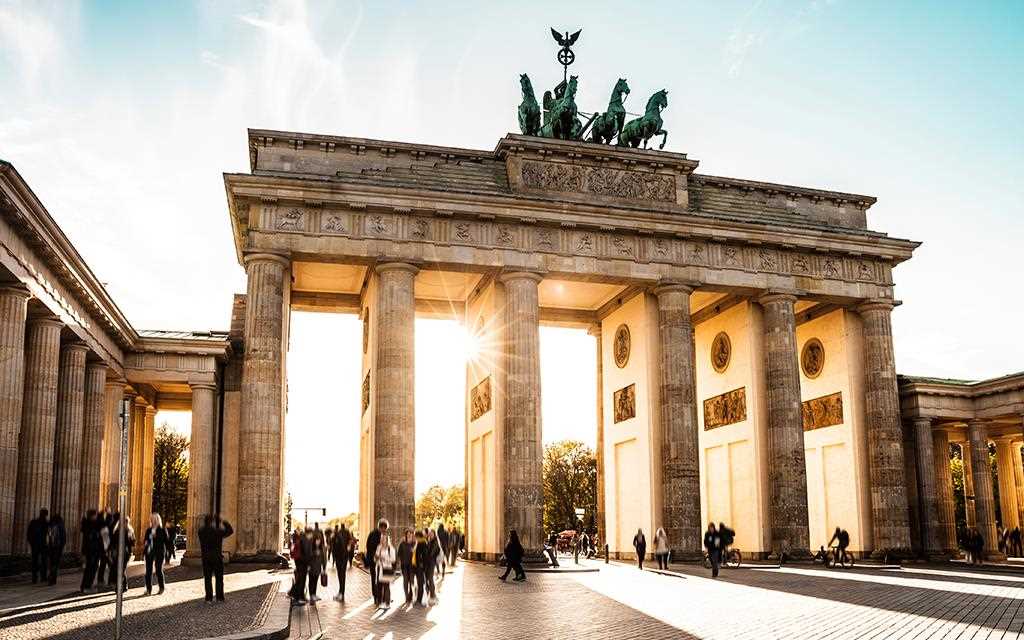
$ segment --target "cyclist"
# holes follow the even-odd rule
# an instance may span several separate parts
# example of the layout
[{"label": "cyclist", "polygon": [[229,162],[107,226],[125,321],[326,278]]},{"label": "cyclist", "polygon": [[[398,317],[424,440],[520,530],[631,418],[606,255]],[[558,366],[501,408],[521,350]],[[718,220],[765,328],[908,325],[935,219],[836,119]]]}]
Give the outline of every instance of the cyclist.
[{"label": "cyclist", "polygon": [[850,539],[847,531],[837,526],[833,535],[829,542],[829,547],[832,547],[833,542],[837,543],[838,550],[835,558],[836,563],[840,563],[845,556],[847,547],[849,546]]}]

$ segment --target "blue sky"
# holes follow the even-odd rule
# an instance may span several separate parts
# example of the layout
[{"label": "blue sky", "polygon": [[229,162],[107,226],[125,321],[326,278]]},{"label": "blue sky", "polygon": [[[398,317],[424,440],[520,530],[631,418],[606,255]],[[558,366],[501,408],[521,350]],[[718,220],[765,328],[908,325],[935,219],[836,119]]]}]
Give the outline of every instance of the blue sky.
[{"label": "blue sky", "polygon": [[[265,127],[492,149],[503,133],[515,129],[519,73],[529,73],[539,93],[561,78],[548,28],[583,28],[573,72],[580,75],[579,104],[586,110],[603,107],[617,78],[626,77],[633,91],[626,107],[635,111],[657,89],[669,90],[668,147],[701,161],[700,172],[871,194],[880,200],[868,213],[871,228],[926,243],[895,274],[897,296],[906,302],[894,315],[897,367],[902,373],[975,378],[1023,370],[1024,276],[1024,2],[921,2],[492,2],[207,2],[85,3],[0,1],[0,157],[16,164],[137,328],[226,328],[232,292],[244,290],[243,273],[233,253],[221,173],[247,170],[245,127]],[[580,358],[593,358],[581,342]]]}]

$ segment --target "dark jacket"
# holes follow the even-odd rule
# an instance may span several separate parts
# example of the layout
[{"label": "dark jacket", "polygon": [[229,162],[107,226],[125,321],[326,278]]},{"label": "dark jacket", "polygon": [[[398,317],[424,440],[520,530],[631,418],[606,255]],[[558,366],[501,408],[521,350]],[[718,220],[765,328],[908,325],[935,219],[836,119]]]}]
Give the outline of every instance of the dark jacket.
[{"label": "dark jacket", "polygon": [[103,551],[103,545],[100,531],[101,523],[95,519],[83,518],[81,523],[82,551],[83,555],[87,556],[99,556]]},{"label": "dark jacket", "polygon": [[641,549],[646,550],[646,545],[647,547],[645,536],[642,534],[638,534],[634,536],[633,542],[633,546],[639,550]]},{"label": "dark jacket", "polygon": [[213,525],[201,527],[198,531],[198,535],[201,549],[201,556],[203,560],[215,560],[222,559],[222,547],[223,539],[232,535],[233,529],[229,522],[222,520],[219,527],[216,522]]},{"label": "dark jacket", "polygon": [[438,528],[436,533],[437,539],[442,550],[446,552],[449,548],[450,534],[444,527],[442,523]]},{"label": "dark jacket", "polygon": [[376,552],[381,540],[381,534],[379,529],[374,529],[368,536],[366,542],[364,553],[364,565],[369,567],[373,565]]},{"label": "dark jacket", "polygon": [[144,546],[144,552],[146,557],[153,558],[163,558],[167,556],[169,552],[169,548],[173,543],[168,536],[167,530],[163,527],[155,528],[151,526],[145,531]]},{"label": "dark jacket", "polygon": [[303,537],[303,541],[302,552],[309,571],[313,576],[318,575],[326,566],[326,551],[323,536],[315,534]]},{"label": "dark jacket", "polygon": [[48,527],[47,522],[40,518],[36,518],[30,521],[27,530],[27,539],[29,544],[32,549],[42,549],[46,547],[47,529]]},{"label": "dark jacket", "polygon": [[520,563],[524,555],[524,550],[521,544],[517,541],[510,541],[505,547],[504,554],[507,561],[513,563]]},{"label": "dark jacket", "polygon": [[721,535],[716,531],[707,531],[704,536],[704,545],[710,554],[710,552],[721,549]]},{"label": "dark jacket", "polygon": [[415,541],[411,543],[406,541],[403,539],[397,548],[397,555],[400,565],[403,569],[411,569],[413,556],[416,545]]},{"label": "dark jacket", "polygon": [[331,543],[331,551],[336,563],[341,564],[347,562],[348,556],[348,550],[351,543],[351,535],[347,528],[345,529],[340,529],[333,536]]},{"label": "dark jacket", "polygon": [[59,518],[55,518],[49,525],[46,531],[46,546],[49,550],[54,551],[63,549],[66,544],[66,530],[63,523]]}]

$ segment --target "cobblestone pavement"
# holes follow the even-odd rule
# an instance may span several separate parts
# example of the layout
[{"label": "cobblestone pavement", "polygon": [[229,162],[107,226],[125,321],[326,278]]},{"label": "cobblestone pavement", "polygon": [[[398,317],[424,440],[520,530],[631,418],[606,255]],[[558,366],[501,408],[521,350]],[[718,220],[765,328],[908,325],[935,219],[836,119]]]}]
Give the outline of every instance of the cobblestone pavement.
[{"label": "cobblestone pavement", "polygon": [[527,583],[499,582],[495,567],[465,563],[441,585],[437,607],[405,608],[400,581],[392,587],[393,609],[377,612],[369,599],[368,578],[358,570],[348,572],[347,604],[330,601],[338,587],[332,570],[325,600],[312,607],[293,609],[292,638],[308,638],[322,627],[325,639],[398,640],[405,638],[668,638],[736,639],[801,638],[856,639],[924,638],[1018,638],[1024,625],[1024,574],[969,570],[959,567],[924,565],[898,569],[866,568],[835,570],[807,567],[758,567],[724,570],[719,580],[710,580],[710,572],[698,567],[675,567],[680,576],[664,575],[619,564],[601,565],[601,572],[564,574],[530,574]]},{"label": "cobblestone pavement", "polygon": [[[226,603],[209,605],[204,602],[204,590],[201,570],[197,567],[172,567],[166,572],[167,588],[163,595],[144,596],[143,566],[138,564],[129,567],[129,588],[124,597],[124,638],[137,639],[182,640],[226,634],[244,630],[259,623],[266,612],[268,602],[278,590],[280,576],[266,570],[246,570],[241,565],[225,576]],[[83,594],[77,591],[81,578],[81,572],[73,572],[61,578],[57,586],[51,587],[21,583],[0,587],[0,637],[4,640],[22,640],[48,638],[63,640],[107,640],[112,637],[115,600],[113,591]]]}]

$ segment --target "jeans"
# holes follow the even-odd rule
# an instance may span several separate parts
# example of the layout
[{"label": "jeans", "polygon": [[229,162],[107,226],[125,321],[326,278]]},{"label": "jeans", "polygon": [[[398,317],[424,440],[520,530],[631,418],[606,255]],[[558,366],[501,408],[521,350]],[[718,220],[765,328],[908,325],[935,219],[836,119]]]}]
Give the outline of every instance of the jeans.
[{"label": "jeans", "polygon": [[320,580],[320,568],[318,564],[314,569],[308,572],[308,587],[310,598],[315,597]]},{"label": "jeans", "polygon": [[658,559],[658,569],[668,569],[668,553],[657,553],[653,556]]},{"label": "jeans", "polygon": [[637,558],[638,564],[639,569],[643,570],[643,563],[646,552],[646,547],[638,547],[636,551]]},{"label": "jeans", "polygon": [[48,584],[52,585],[56,584],[58,572],[63,551],[63,547],[48,550]]},{"label": "jeans", "polygon": [[335,564],[339,585],[339,590],[338,592],[343,598],[345,594],[346,579],[347,561],[346,557],[339,558],[335,557]]},{"label": "jeans", "polygon": [[161,553],[160,555],[147,555],[145,558],[145,576],[146,592],[149,593],[152,589],[152,578],[155,571],[160,591],[163,591],[165,586],[164,581],[163,562],[164,558]]},{"label": "jeans", "polygon": [[413,594],[415,579],[415,574],[412,567],[403,566],[401,569],[403,581],[403,591],[404,589],[406,603],[411,603],[413,598]]},{"label": "jeans", "polygon": [[39,578],[47,578],[47,571],[46,548],[40,547],[31,547],[31,560],[32,582],[37,583]]},{"label": "jeans", "polygon": [[373,595],[374,604],[380,604],[380,592],[375,567],[375,563],[371,562],[364,563],[370,575],[372,597]]},{"label": "jeans", "polygon": [[96,577],[101,555],[94,553],[90,553],[86,555],[86,562],[82,580],[80,587],[82,591],[92,588]]},{"label": "jeans", "polygon": [[204,577],[205,597],[206,601],[212,601],[213,597],[213,582],[215,581],[217,600],[224,601],[224,571],[223,560],[218,557],[216,558],[202,558],[202,564]]},{"label": "jeans", "polygon": [[294,584],[289,594],[294,600],[304,600],[305,596],[308,568],[306,564],[302,562],[296,562],[294,580]]},{"label": "jeans", "polygon": [[720,549],[713,549],[709,551],[709,556],[712,567],[712,576],[716,578],[719,574],[719,572],[721,561],[722,553]]},{"label": "jeans", "polygon": [[424,567],[424,572],[427,590],[430,598],[432,599],[436,599],[436,591],[434,575],[435,573],[435,565],[432,563],[428,563],[428,566]]}]

